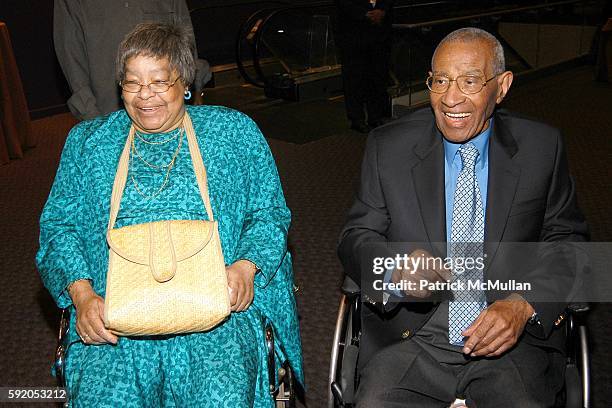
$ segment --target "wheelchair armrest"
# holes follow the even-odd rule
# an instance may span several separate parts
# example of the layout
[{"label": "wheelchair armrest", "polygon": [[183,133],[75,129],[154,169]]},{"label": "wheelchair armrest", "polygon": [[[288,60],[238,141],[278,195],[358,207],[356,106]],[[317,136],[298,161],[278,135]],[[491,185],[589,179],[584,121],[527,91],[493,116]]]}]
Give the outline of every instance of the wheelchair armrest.
[{"label": "wheelchair armrest", "polygon": [[356,295],[359,295],[361,290],[358,284],[352,279],[347,275],[346,274],[343,283],[341,287],[342,292],[349,297],[352,297]]},{"label": "wheelchair armrest", "polygon": [[[567,306],[564,315],[567,319],[568,323],[567,327],[568,335],[578,327],[586,324],[586,317],[590,309],[589,305],[586,303],[572,303]],[[563,315],[559,318],[562,319]]]},{"label": "wheelchair armrest", "polygon": [[590,307],[588,303],[573,303],[567,306],[567,311],[573,315],[584,314],[590,310]]}]

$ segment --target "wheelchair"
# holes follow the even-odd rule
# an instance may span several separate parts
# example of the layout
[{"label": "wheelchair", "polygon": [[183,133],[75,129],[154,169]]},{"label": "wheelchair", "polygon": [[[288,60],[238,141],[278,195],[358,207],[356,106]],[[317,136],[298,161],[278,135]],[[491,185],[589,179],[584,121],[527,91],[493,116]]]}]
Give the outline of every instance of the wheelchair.
[{"label": "wheelchair", "polygon": [[[275,361],[276,356],[274,343],[275,339],[273,327],[269,322],[264,328],[264,333],[267,358],[266,359],[268,371],[269,381],[268,385],[270,393],[274,399],[276,408],[295,408],[296,402],[295,382],[292,369],[287,361],[283,362],[280,369],[276,370]],[[58,343],[55,354],[54,368],[59,387],[66,388],[65,369],[65,363],[66,353],[68,346],[67,341],[69,328],[70,310],[62,308],[59,328]],[[66,401],[63,406],[68,407],[68,401]]]},{"label": "wheelchair", "polygon": [[[342,293],[335,329],[330,364],[328,386],[328,408],[350,408],[354,406],[357,381],[357,364],[361,331],[361,322],[360,311],[361,307],[360,288],[352,279],[346,276],[341,289]],[[587,304],[571,304],[554,324],[558,326],[564,323],[567,336],[567,348],[565,382],[565,404],[564,408],[591,408],[589,347],[588,334],[585,318],[589,308]],[[457,408],[464,407],[464,400],[458,399],[451,404],[449,408]]]}]

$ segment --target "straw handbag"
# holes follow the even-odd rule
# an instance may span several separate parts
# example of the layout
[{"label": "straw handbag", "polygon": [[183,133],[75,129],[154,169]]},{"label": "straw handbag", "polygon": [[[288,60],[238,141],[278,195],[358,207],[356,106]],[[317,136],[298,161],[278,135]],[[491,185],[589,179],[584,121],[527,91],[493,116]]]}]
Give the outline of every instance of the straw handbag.
[{"label": "straw handbag", "polygon": [[200,192],[209,220],[181,220],[150,222],[113,229],[117,216],[127,178],[130,148],[135,129],[132,125],[119,162],[112,191],[110,215],[107,234],[107,241],[110,248],[105,301],[104,318],[105,326],[116,334],[125,336],[160,335],[206,331],[214,327],[227,318],[230,312],[230,305],[227,279],[217,223],[214,219],[208,193],[206,173],[189,116],[185,113],[183,123]]}]

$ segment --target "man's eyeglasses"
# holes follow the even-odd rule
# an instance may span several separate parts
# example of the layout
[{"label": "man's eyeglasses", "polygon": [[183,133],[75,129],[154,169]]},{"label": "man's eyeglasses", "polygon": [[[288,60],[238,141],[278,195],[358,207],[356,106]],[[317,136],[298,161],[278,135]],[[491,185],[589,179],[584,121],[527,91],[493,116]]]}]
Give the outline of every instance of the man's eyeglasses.
[{"label": "man's eyeglasses", "polygon": [[132,93],[136,93],[140,92],[143,86],[147,87],[151,92],[158,93],[163,93],[168,91],[171,87],[175,85],[179,78],[177,77],[173,82],[165,81],[155,81],[148,84],[141,84],[136,81],[121,81],[119,84],[122,89],[127,92]]},{"label": "man's eyeglasses", "polygon": [[492,80],[500,74],[496,74],[487,80],[475,75],[461,75],[453,79],[451,79],[444,75],[433,74],[428,77],[426,81],[427,86],[431,92],[438,93],[444,93],[450,88],[450,83],[455,81],[460,91],[465,94],[475,94],[480,92],[488,82]]}]

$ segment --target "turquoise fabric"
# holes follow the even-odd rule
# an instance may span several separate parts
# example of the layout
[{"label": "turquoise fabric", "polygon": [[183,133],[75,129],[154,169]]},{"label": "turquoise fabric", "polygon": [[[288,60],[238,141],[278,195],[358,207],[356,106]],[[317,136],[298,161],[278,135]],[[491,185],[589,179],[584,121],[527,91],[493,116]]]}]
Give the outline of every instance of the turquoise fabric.
[{"label": "turquoise fabric", "polygon": [[[227,108],[208,106],[188,107],[207,171],[213,215],[217,221],[226,265],[245,258],[255,262],[261,270],[255,277],[255,301],[247,311],[232,314],[229,320],[209,332],[160,338],[120,338],[118,345],[88,346],[81,343],[75,329],[74,312],[71,317],[67,358],[67,381],[76,405],[91,406],[247,406],[268,407],[274,404],[268,393],[263,328],[270,321],[276,330],[278,361],[288,358],[299,381],[303,384],[302,357],[290,255],[287,251],[286,240],[291,216],[285,202],[277,170],[267,143],[256,125],[245,115]],[[55,181],[41,217],[40,248],[36,259],[42,280],[60,308],[72,307],[67,287],[77,279],[89,279],[97,293],[104,297],[108,259],[108,249],[105,238],[114,175],[131,123],[124,110],[100,118],[80,123],[72,129],[66,142]],[[178,145],[179,137],[164,144],[147,144],[136,138],[137,151],[149,164],[133,159],[115,227],[167,219],[208,219],[198,190],[185,136],[181,145],[167,184],[156,199],[147,200],[136,191],[133,178],[144,193],[152,194],[163,184],[164,173],[151,167],[169,163]],[[154,142],[172,138],[174,133],[147,136]]]}]

